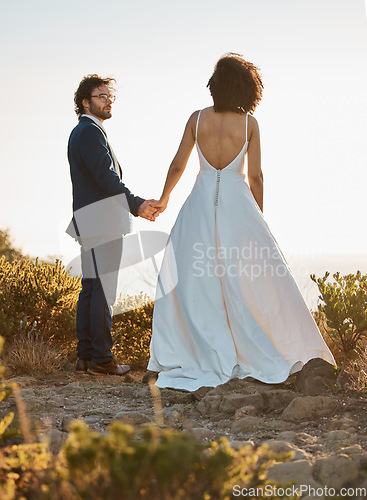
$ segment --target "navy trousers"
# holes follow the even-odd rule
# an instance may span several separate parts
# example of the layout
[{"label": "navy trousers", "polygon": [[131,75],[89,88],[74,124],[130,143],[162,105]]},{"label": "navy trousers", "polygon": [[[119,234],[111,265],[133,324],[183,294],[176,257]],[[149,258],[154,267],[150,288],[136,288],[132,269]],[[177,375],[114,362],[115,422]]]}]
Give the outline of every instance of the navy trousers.
[{"label": "navy trousers", "polygon": [[87,250],[81,249],[82,275],[82,289],[79,295],[77,310],[76,326],[78,343],[77,348],[77,354],[80,359],[90,360],[95,363],[108,363],[112,357],[111,349],[114,343],[111,336],[112,318],[112,307],[116,298],[118,275],[122,253],[122,237]]}]

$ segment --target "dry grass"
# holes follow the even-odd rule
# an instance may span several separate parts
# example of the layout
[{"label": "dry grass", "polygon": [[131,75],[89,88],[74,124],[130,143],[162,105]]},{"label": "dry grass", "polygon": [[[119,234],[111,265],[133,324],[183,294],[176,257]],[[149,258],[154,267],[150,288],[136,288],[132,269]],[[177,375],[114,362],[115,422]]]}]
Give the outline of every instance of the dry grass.
[{"label": "dry grass", "polygon": [[6,376],[11,377],[19,375],[28,375],[53,374],[59,372],[65,364],[66,360],[65,354],[51,346],[48,341],[42,338],[42,336],[34,332],[24,333],[26,332],[20,332],[5,343],[4,354],[4,363],[6,366]]},{"label": "dry grass", "polygon": [[347,372],[352,376],[353,382],[351,389],[361,391],[366,391],[367,387],[367,339],[363,338],[360,342],[354,354],[353,359],[349,360],[347,367]]},{"label": "dry grass", "polygon": [[312,311],[312,314],[315,320],[325,342],[332,353],[335,359],[337,366],[340,367],[343,361],[343,353],[335,344],[328,333],[329,329],[326,322],[326,318],[324,314],[317,311]]}]

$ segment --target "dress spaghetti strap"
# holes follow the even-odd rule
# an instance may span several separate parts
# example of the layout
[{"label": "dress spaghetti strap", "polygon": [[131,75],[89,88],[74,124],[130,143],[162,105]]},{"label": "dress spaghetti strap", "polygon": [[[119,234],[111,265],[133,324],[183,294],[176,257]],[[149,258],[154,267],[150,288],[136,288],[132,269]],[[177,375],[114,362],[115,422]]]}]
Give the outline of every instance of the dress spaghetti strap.
[{"label": "dress spaghetti strap", "polygon": [[196,144],[197,142],[198,127],[201,111],[200,109],[197,119],[196,126],[196,133],[195,138]]},{"label": "dress spaghetti strap", "polygon": [[247,133],[248,129],[248,112],[246,115],[246,143],[248,140],[248,131]]}]

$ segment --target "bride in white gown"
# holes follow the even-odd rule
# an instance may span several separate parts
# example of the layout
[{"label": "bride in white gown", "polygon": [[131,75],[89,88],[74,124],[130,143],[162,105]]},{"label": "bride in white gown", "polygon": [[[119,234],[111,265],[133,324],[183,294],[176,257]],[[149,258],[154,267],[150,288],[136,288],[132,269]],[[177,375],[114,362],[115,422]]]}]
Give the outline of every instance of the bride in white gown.
[{"label": "bride in white gown", "polygon": [[[256,67],[235,54],[228,54],[219,60],[208,84],[215,105],[193,113],[188,122],[178,151],[169,169],[161,198],[155,205],[160,213],[166,208],[170,194],[183,172],[195,143],[199,154],[200,168],[194,188],[183,206],[172,229],[160,271],[154,311],[148,370],[158,372],[157,386],[193,391],[203,386],[214,387],[233,378],[252,377],[265,383],[282,383],[292,373],[299,371],[308,360],[319,357],[335,365],[333,356],[324,341],[295,281],[283,255],[263,216],[263,178],[260,161],[260,143],[258,122],[249,112],[253,112],[262,96],[262,82]],[[248,157],[248,185],[243,172],[246,152]],[[161,295],[161,288],[170,283],[176,284],[165,294]]]}]

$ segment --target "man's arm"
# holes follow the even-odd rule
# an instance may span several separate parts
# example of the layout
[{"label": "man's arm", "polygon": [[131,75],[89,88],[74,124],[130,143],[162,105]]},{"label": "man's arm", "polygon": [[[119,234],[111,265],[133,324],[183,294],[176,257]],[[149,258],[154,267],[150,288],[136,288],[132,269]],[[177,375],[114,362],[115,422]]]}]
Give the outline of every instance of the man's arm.
[{"label": "man's arm", "polygon": [[[141,215],[141,212],[148,216],[147,207],[148,203],[142,198],[134,195],[131,192],[120,179],[118,175],[113,168],[113,161],[109,153],[105,139],[102,133],[98,130],[97,126],[92,125],[84,128],[80,134],[80,152],[82,161],[93,177],[95,181],[101,188],[105,195],[109,197],[121,194],[125,194],[129,207],[131,213],[135,216]],[[149,206],[152,214],[156,210]],[[144,202],[144,206],[139,211],[139,208]]]}]

